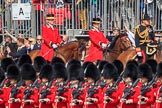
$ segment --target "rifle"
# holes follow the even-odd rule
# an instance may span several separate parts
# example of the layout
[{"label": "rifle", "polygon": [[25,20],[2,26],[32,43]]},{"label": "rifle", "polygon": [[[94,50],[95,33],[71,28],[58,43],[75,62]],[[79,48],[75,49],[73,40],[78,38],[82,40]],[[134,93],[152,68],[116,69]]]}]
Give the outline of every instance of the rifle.
[{"label": "rifle", "polygon": [[24,81],[21,80],[17,83],[16,87],[12,87],[11,92],[10,98],[14,98],[16,95],[20,93],[19,88],[20,87],[24,84]]},{"label": "rifle", "polygon": [[152,87],[153,83],[154,85],[155,83],[156,82],[158,78],[157,73],[156,73],[152,80],[147,84],[147,86],[142,87],[141,90],[141,95],[140,93],[141,96],[150,91],[149,88]]},{"label": "rifle", "polygon": [[124,96],[121,98],[125,99],[129,96],[131,95],[132,88],[133,90],[137,85],[140,80],[139,77],[132,85],[130,88],[126,87],[124,91]]},{"label": "rifle", "polygon": [[99,80],[98,80],[93,87],[88,89],[88,97],[91,98],[93,97],[93,95],[98,93],[98,86]]},{"label": "rifle", "polygon": [[106,92],[106,94],[104,95],[108,96],[112,94],[112,93],[116,91],[116,88],[122,79],[122,78],[124,74],[124,72],[122,72],[119,77],[115,82],[116,83],[113,83],[112,87],[107,89]]},{"label": "rifle", "polygon": [[73,98],[74,99],[76,99],[82,94],[84,93],[79,89],[82,88],[82,83],[84,82],[79,82],[78,87],[77,89],[73,90],[72,94]]},{"label": "rifle", "polygon": [[26,89],[24,92],[24,100],[25,100],[32,94],[33,90],[33,88],[35,88],[38,82],[38,79],[36,79],[33,84],[32,84],[30,89]]},{"label": "rifle", "polygon": [[53,80],[51,80],[48,84],[46,88],[44,89],[42,89],[41,94],[40,92],[41,96],[40,99],[44,99],[48,94],[53,82]]},{"label": "rifle", "polygon": [[66,92],[68,91],[64,88],[68,88],[66,86],[68,82],[67,80],[64,84],[63,82],[63,85],[59,86],[56,92],[57,92],[57,96],[61,96],[64,92]]}]

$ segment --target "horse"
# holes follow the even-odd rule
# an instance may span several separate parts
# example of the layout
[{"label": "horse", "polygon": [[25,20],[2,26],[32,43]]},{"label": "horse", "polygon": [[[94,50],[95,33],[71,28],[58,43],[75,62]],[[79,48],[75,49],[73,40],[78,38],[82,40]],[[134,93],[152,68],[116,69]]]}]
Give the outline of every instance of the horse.
[{"label": "horse", "polygon": [[129,39],[128,36],[124,35],[119,36],[115,37],[113,41],[110,45],[110,46],[104,54],[104,59],[109,62],[112,62],[118,58],[118,57],[122,52],[127,50],[131,47],[133,47],[132,44]]},{"label": "horse", "polygon": [[[122,35],[120,36],[118,36],[114,38],[113,43],[112,41],[109,48],[108,46],[108,48],[104,50],[104,60],[105,60],[111,63],[112,62],[117,59],[120,54],[124,51],[128,49],[130,47],[132,47],[132,45],[128,37],[129,36]],[[84,50],[84,55],[82,55],[82,60],[88,56],[89,48],[90,47],[86,47],[85,51],[84,49],[83,52]],[[95,52],[94,53],[95,55]]]},{"label": "horse", "polygon": [[[79,50],[81,47],[81,45],[79,41],[73,41],[69,42],[66,44],[58,47],[55,51],[53,56],[55,57],[59,57],[62,58],[65,63],[67,63],[69,60],[74,59],[80,59],[81,55],[80,51]],[[29,55],[31,58],[33,62],[34,60],[34,58],[39,54],[40,50],[34,50],[30,52]],[[52,48],[51,50],[53,50]]]},{"label": "horse", "polygon": [[[126,63],[130,60],[133,60],[134,59],[138,62],[136,51],[134,47],[130,47],[129,49],[123,52],[119,55],[117,59],[121,61],[123,64],[125,68]],[[154,59],[158,62],[156,63],[160,63],[162,60],[162,51],[159,49],[158,49],[155,54],[154,54],[148,59]]]}]

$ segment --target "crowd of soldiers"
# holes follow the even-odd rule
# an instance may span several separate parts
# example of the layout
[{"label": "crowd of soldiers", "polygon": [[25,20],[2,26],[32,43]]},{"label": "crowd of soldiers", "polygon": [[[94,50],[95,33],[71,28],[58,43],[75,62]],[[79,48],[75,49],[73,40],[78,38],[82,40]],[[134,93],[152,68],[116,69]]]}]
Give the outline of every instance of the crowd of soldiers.
[{"label": "crowd of soldiers", "polygon": [[64,63],[62,59],[55,56],[50,63],[47,63],[45,59],[41,56],[37,56],[32,64],[31,58],[27,55],[22,55],[16,63],[10,58],[6,58],[2,59],[1,64],[0,79],[1,83],[0,88],[0,108],[118,108],[116,107],[125,108],[141,108],[139,107],[148,108],[161,108],[162,106],[162,63],[158,64],[155,60],[151,59],[147,60],[145,63],[139,64],[133,60],[128,61],[124,68],[123,65],[119,60],[116,60],[111,63],[102,60],[95,64],[91,62],[85,62],[82,64],[79,60],[71,59],[68,63]]}]

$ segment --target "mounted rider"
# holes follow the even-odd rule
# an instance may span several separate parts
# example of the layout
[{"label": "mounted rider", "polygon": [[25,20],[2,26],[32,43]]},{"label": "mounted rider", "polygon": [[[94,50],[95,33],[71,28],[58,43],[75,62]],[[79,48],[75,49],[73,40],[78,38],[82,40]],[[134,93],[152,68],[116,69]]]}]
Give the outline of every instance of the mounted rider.
[{"label": "mounted rider", "polygon": [[154,39],[155,35],[153,29],[153,28],[150,24],[150,16],[149,16],[146,14],[144,14],[142,19],[142,23],[141,24],[136,26],[135,29],[134,36],[135,34],[135,40],[137,55],[140,58],[142,58],[142,62],[145,62],[146,60],[147,59],[156,52],[156,48],[153,48],[157,46],[155,45],[149,45],[154,42]]}]

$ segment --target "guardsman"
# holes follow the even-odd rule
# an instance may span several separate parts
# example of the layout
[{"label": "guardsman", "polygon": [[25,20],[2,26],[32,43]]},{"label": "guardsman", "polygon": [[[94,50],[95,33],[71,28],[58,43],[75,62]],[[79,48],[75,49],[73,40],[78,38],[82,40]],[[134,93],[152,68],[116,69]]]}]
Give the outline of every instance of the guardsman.
[{"label": "guardsman", "polygon": [[54,107],[57,108],[67,108],[68,106],[68,94],[69,96],[68,91],[68,86],[67,88],[68,82],[66,81],[67,79],[67,70],[64,64],[62,63],[57,63],[53,65],[53,68],[55,80],[55,84],[53,86],[55,87],[53,87],[55,95],[54,98]]},{"label": "guardsman", "polygon": [[6,107],[11,108],[20,108],[22,99],[22,93],[20,89],[21,86],[23,85],[21,80],[20,79],[20,72],[17,66],[15,65],[9,65],[9,67],[7,69],[7,77],[10,81],[10,85],[7,89],[6,87],[6,96],[5,94],[6,98],[5,96],[7,103],[8,103]]},{"label": "guardsman", "polygon": [[94,64],[88,64],[85,70],[84,69],[85,76],[85,80],[87,83],[85,90],[84,88],[85,97],[84,108],[97,108],[101,106],[102,106],[103,95],[102,90],[98,85],[98,82],[100,78],[100,74],[98,69],[97,68]]},{"label": "guardsman", "polygon": [[156,100],[155,101],[154,108],[162,108],[162,62],[160,62],[157,66],[157,73],[158,77],[157,86],[157,90],[156,88],[155,93],[156,99],[155,97]]},{"label": "guardsman", "polygon": [[154,93],[154,88],[153,90],[152,85],[157,81],[153,81],[155,80],[155,76],[153,79],[152,75],[152,71],[151,68],[148,64],[144,63],[144,64],[139,65],[139,73],[141,80],[141,87],[140,87],[135,91],[138,93],[137,97],[138,99],[137,108],[151,108],[151,107],[154,103],[154,98],[155,100]]},{"label": "guardsman", "polygon": [[83,73],[81,65],[77,64],[71,64],[67,70],[68,72],[68,81],[70,81],[69,88],[69,108],[83,108],[84,104],[84,95],[85,95],[83,91],[84,75],[84,73]]},{"label": "guardsman", "polygon": [[107,63],[103,68],[103,78],[105,79],[103,79],[106,85],[105,86],[103,90],[104,97],[103,104],[103,108],[116,108],[119,101],[119,95],[120,97],[118,88],[117,86],[119,85],[114,85],[115,83],[116,80],[117,82],[118,76],[119,76],[118,71],[115,65],[111,63]]},{"label": "guardsman", "polygon": [[137,99],[138,101],[137,95],[138,93],[136,91],[139,80],[138,77],[138,65],[137,67],[134,63],[130,63],[130,62],[126,65],[126,69],[125,69],[123,77],[124,77],[124,85],[123,87],[125,88],[120,89],[120,102],[119,107],[122,108],[136,108],[137,106]]},{"label": "guardsman", "polygon": [[46,26],[43,26],[42,31],[42,37],[44,41],[43,40],[41,48],[40,53],[39,55],[45,58],[45,60],[49,61],[49,63],[52,59],[54,54],[54,49],[55,49],[61,44],[62,40],[60,35],[59,32],[58,28],[54,27],[54,18],[55,20],[54,14],[47,14],[46,17]]},{"label": "guardsman", "polygon": [[41,82],[39,90],[39,108],[53,108],[54,97],[54,93],[52,87],[51,89],[53,81],[52,76],[53,75],[52,66],[48,64],[47,64],[43,66],[40,72],[40,75],[39,76],[41,80]]},{"label": "guardsman", "polygon": [[36,72],[31,64],[26,63],[22,65],[21,70],[20,69],[22,79],[24,82],[25,83],[22,89],[21,90],[23,95],[22,98],[22,108],[34,108],[38,102],[38,88],[36,88],[37,86],[37,82],[34,81],[38,81],[36,79]]},{"label": "guardsman", "polygon": [[135,38],[135,42],[136,46],[137,56],[140,58],[142,58],[142,62],[145,62],[149,57],[149,55],[148,54],[151,53],[155,50],[152,50],[151,52],[149,50],[148,53],[146,53],[147,52],[146,49],[149,44],[153,42],[154,42],[154,35],[155,37],[153,30],[153,28],[150,23],[150,16],[147,15],[149,14],[144,14],[142,19],[142,23],[139,25],[135,27],[135,33],[134,31]]},{"label": "guardsman", "polygon": [[89,37],[91,42],[89,52],[86,58],[85,57],[85,61],[97,62],[95,61],[99,60],[103,60],[103,50],[107,48],[109,44],[109,42],[104,35],[102,31],[99,30],[100,25],[101,21],[101,19],[97,18],[93,18],[92,24],[93,28],[89,31]]}]

